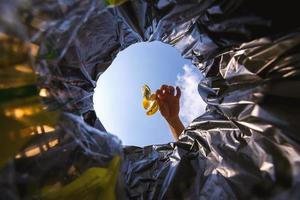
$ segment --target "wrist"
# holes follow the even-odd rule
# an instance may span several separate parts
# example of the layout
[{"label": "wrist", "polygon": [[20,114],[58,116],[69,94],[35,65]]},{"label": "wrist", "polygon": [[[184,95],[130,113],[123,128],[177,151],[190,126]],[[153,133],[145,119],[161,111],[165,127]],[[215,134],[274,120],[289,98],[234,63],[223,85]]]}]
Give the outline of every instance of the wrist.
[{"label": "wrist", "polygon": [[181,121],[178,115],[170,118],[165,118],[167,122],[171,125],[176,124],[179,122],[181,122]]},{"label": "wrist", "polygon": [[183,132],[184,128],[185,128],[180,119],[179,116],[175,116],[177,117],[167,118],[166,119],[166,120],[172,132],[173,136],[175,139],[177,141],[181,133]]}]

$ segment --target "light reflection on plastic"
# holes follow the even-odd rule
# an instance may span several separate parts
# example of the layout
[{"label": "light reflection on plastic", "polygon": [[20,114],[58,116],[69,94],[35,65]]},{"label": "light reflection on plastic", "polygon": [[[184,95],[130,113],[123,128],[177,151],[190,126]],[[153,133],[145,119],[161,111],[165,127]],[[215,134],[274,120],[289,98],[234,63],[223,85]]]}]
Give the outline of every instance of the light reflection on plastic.
[{"label": "light reflection on plastic", "polygon": [[[29,136],[27,135],[35,135],[35,133],[32,128],[33,127],[27,127],[29,128],[25,128],[19,131],[19,137],[24,138]],[[14,136],[10,138],[14,139],[16,138],[15,135],[17,134],[12,133],[11,135]]]},{"label": "light reflection on plastic", "polygon": [[15,65],[15,69],[20,72],[27,73],[33,73],[33,71],[30,66],[24,65]]},{"label": "light reflection on plastic", "polygon": [[55,130],[53,127],[46,125],[42,125],[40,126],[35,126],[37,127],[33,130],[35,131],[32,131],[30,135],[40,134],[47,133],[51,132]]},{"label": "light reflection on plastic", "polygon": [[29,127],[22,129],[17,132],[11,132],[8,134],[10,139],[13,140],[19,139],[21,138],[25,138],[29,136],[32,136],[37,134],[41,134],[50,133],[54,131],[56,129],[52,127],[47,125],[42,125],[38,128],[34,126],[33,127]]},{"label": "light reflection on plastic", "polygon": [[[39,46],[35,44],[31,43],[26,43],[26,47],[28,48],[28,46],[30,50],[30,54],[35,57],[37,55],[39,48]],[[10,36],[4,33],[1,33],[0,31],[0,40],[2,40],[15,39],[19,41],[19,39],[11,36],[10,34]],[[19,50],[19,46],[17,45],[11,45],[11,49],[16,52],[20,51]]]},{"label": "light reflection on plastic", "polygon": [[261,165],[260,168],[261,172],[262,171],[270,172],[274,166],[273,165],[271,162],[264,161]]},{"label": "light reflection on plastic", "polygon": [[225,177],[232,177],[236,176],[236,172],[235,171],[230,169],[231,168],[220,167],[215,170],[213,171],[217,172],[215,174],[221,173],[219,174],[221,174]]},{"label": "light reflection on plastic", "polygon": [[[37,146],[30,148],[26,150],[25,149],[24,156],[25,157],[32,157],[37,155],[50,149],[51,148],[55,147],[59,142],[58,139],[52,139],[54,140],[50,140],[47,144],[40,145],[42,146]],[[23,157],[20,153],[15,156],[15,159],[19,159]]]},{"label": "light reflection on plastic", "polygon": [[49,95],[48,90],[44,88],[41,88],[39,92],[39,96],[44,97],[50,96]]},{"label": "light reflection on plastic", "polygon": [[42,130],[41,126],[37,126],[36,129],[37,129],[37,133],[40,134],[44,131]]},{"label": "light reflection on plastic", "polygon": [[45,144],[43,145],[42,146],[43,150],[46,151],[48,150],[48,148]]},{"label": "light reflection on plastic", "polygon": [[29,44],[30,46],[31,55],[35,57],[38,53],[39,47],[39,46],[32,43]]},{"label": "light reflection on plastic", "polygon": [[18,154],[14,157],[17,159],[21,158],[21,156],[22,155]]},{"label": "light reflection on plastic", "polygon": [[40,153],[41,152],[39,147],[35,147],[26,151],[25,152],[25,156],[27,157],[31,157],[36,155]]},{"label": "light reflection on plastic", "polygon": [[27,107],[28,108],[24,107],[23,108],[19,108],[7,109],[5,111],[5,115],[8,117],[13,117],[17,119],[20,119],[26,116],[30,116],[33,115],[33,114],[41,111],[41,108],[35,107],[37,108]]},{"label": "light reflection on plastic", "polygon": [[55,130],[54,128],[46,125],[43,125],[44,131],[44,133],[51,132]]},{"label": "light reflection on plastic", "polygon": [[54,139],[56,140],[49,141],[49,143],[48,144],[50,148],[56,146],[58,143],[58,139]]}]

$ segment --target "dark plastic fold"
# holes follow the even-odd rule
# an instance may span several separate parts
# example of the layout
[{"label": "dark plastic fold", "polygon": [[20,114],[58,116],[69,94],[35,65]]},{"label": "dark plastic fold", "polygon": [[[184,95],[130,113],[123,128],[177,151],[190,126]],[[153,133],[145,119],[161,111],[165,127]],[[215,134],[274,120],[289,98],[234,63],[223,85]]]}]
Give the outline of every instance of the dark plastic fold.
[{"label": "dark plastic fold", "polygon": [[[300,92],[300,14],[296,1],[210,0],[137,0],[133,1],[117,0],[65,0],[61,1],[43,0],[0,0],[0,191],[0,199],[176,199],[300,199],[300,135]],[[109,66],[118,52],[137,42],[155,40],[170,44],[181,51],[183,57],[191,60],[204,76],[198,86],[199,93],[207,105],[206,113],[195,119],[183,132],[177,142],[143,147],[123,146],[117,137],[107,132],[96,115],[93,106],[93,93],[98,78]]]}]

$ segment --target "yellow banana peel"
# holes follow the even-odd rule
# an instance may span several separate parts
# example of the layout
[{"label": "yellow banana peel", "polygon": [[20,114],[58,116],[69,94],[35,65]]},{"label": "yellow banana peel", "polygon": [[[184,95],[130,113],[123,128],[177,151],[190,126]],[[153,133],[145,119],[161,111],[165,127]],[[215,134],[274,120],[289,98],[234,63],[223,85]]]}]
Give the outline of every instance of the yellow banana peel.
[{"label": "yellow banana peel", "polygon": [[151,90],[148,85],[145,84],[142,88],[142,92],[143,98],[142,103],[143,107],[146,111],[146,113],[149,117],[150,116],[154,114],[158,111],[159,107],[158,103],[156,99],[156,95],[151,93]]}]

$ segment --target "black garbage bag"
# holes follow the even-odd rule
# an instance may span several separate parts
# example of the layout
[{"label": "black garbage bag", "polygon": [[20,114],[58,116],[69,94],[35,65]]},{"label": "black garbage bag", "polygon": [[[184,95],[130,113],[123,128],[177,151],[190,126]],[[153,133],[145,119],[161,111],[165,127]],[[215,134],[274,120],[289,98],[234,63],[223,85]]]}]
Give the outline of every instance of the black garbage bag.
[{"label": "black garbage bag", "polygon": [[[177,0],[137,0],[133,1],[65,0],[61,1],[43,0],[21,0],[8,1],[0,0],[0,51],[0,117],[1,121],[0,152],[0,199],[281,199],[299,199],[300,165],[299,137],[300,101],[300,45],[299,13],[296,1],[272,2],[227,0],[221,1]],[[183,57],[191,59],[204,76],[198,87],[199,93],[207,104],[206,113],[195,119],[182,133],[178,142],[142,147],[123,147],[117,138],[107,132],[94,112],[92,98],[97,79],[108,67],[118,52],[137,42],[156,40],[170,44],[181,51]]]}]

